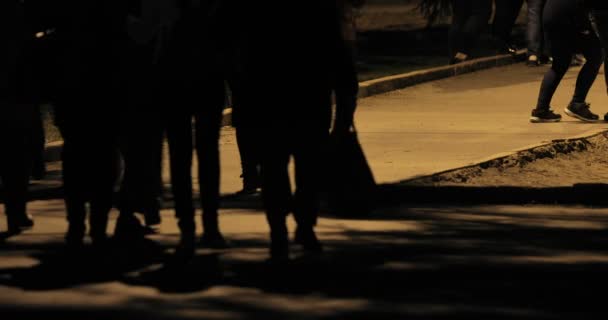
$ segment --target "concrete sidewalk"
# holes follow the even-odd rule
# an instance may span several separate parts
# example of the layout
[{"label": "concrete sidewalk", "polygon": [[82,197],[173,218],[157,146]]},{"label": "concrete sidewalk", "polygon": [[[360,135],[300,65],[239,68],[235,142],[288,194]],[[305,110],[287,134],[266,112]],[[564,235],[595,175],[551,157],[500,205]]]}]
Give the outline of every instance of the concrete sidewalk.
[{"label": "concrete sidewalk", "polygon": [[[556,140],[590,135],[608,129],[608,123],[585,123],[565,116],[562,111],[572,95],[578,68],[570,70],[557,92],[553,104],[555,110],[564,116],[562,123],[544,124],[533,124],[529,122],[530,111],[534,107],[541,80],[548,67],[531,68],[520,63],[452,77],[382,94],[360,99],[356,119],[360,139],[370,164],[379,183],[392,183],[470,165]],[[230,127],[223,127],[220,143],[222,162],[222,194],[231,194],[241,190],[240,161],[234,129]],[[608,98],[602,76],[599,76],[587,100],[592,103],[592,110],[601,116],[608,111]],[[55,171],[54,180],[39,184],[38,188],[60,185],[60,176]],[[163,172],[165,183],[169,184],[169,173],[166,165]],[[60,169],[56,163],[51,165],[54,170]]]},{"label": "concrete sidewalk", "polygon": [[[564,117],[562,123],[546,124],[533,124],[529,122],[530,111],[535,106],[541,79],[547,67],[531,68],[520,63],[440,80],[360,100],[356,118],[361,141],[370,163],[379,182],[390,183],[472,164],[518,150],[560,139],[589,135],[608,128],[606,123],[585,123],[568,117],[562,112],[572,96],[578,68],[573,68],[565,77],[553,101],[553,108]],[[605,84],[601,75],[592,89],[588,101],[592,103],[592,110],[602,116],[608,111],[608,101]]]}]

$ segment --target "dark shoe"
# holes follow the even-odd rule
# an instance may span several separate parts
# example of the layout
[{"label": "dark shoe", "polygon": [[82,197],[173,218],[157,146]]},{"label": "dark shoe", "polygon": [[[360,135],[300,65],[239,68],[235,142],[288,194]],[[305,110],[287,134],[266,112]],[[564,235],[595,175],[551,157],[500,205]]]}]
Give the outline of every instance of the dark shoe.
[{"label": "dark shoe", "polygon": [[599,116],[595,114],[590,111],[590,104],[585,102],[571,102],[565,109],[565,113],[569,116],[583,121],[590,122],[595,122],[599,120]]},{"label": "dark shoe", "polygon": [[84,245],[85,228],[84,224],[80,224],[70,223],[68,227],[68,230],[65,237],[66,244],[69,250],[80,250]]},{"label": "dark shoe", "polygon": [[33,180],[43,180],[46,176],[47,173],[45,164],[43,162],[42,164],[38,164],[33,166],[31,176]]},{"label": "dark shoe", "polygon": [[519,49],[515,44],[505,44],[500,50],[500,52],[506,54],[510,54],[514,56],[516,55]]},{"label": "dark shoe", "polygon": [[242,195],[252,195],[260,192],[261,190],[261,182],[259,176],[250,174],[246,175],[242,173],[241,177],[243,180],[243,188],[242,190],[237,192],[237,194]]},{"label": "dark shoe", "polygon": [[271,234],[270,257],[270,261],[279,263],[283,263],[289,261],[289,249],[288,232],[286,226],[278,226],[272,227],[271,225]]},{"label": "dark shoe", "polygon": [[534,108],[531,113],[530,122],[535,123],[544,123],[557,122],[561,121],[561,115],[555,113],[550,109],[540,109]]},{"label": "dark shoe", "polygon": [[200,240],[200,245],[205,248],[218,249],[225,249],[229,247],[228,243],[224,238],[220,232],[219,231],[217,232],[204,232]]},{"label": "dark shoe", "polygon": [[162,220],[160,213],[158,210],[149,210],[151,211],[144,213],[144,218],[146,226],[152,227],[160,225]]},{"label": "dark shoe", "polygon": [[122,240],[129,241],[133,239],[141,239],[145,237],[150,232],[140,222],[135,216],[130,215],[126,216],[120,216],[117,221],[114,233],[114,238],[120,241]]},{"label": "dark shoe", "polygon": [[604,116],[604,121],[608,121],[608,114],[607,112]]},{"label": "dark shoe", "polygon": [[13,215],[7,218],[8,232],[11,234],[18,234],[25,230],[31,229],[34,225],[34,221],[31,215],[23,213],[25,214]]},{"label": "dark shoe", "polygon": [[296,230],[294,240],[295,243],[301,245],[305,251],[313,253],[321,253],[323,250],[322,244],[320,242],[317,238],[315,233],[312,228],[305,228],[298,227]]},{"label": "dark shoe", "polygon": [[195,254],[195,237],[193,233],[192,235],[182,236],[174,254],[173,259],[181,262],[187,261],[193,258]]}]

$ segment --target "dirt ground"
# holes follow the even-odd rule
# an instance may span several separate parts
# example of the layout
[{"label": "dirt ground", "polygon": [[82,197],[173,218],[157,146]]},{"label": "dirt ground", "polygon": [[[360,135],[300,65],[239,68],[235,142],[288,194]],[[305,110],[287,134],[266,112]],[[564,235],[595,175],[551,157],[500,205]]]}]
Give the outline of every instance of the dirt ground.
[{"label": "dirt ground", "polygon": [[608,179],[608,132],[589,138],[554,142],[549,145],[522,152],[503,158],[490,161],[471,167],[451,171],[444,173],[409,181],[406,183],[413,185],[438,186],[474,186],[478,187],[493,186],[542,187],[554,187],[571,186],[577,184],[584,184],[605,183]]}]

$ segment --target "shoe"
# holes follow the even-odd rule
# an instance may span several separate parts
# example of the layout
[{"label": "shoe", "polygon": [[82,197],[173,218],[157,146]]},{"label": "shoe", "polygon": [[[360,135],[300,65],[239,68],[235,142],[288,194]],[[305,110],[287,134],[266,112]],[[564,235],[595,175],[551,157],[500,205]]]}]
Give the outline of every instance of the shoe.
[{"label": "shoe", "polygon": [[553,58],[549,56],[543,55],[541,55],[539,59],[539,61],[541,65],[548,64],[552,64],[553,60]]},{"label": "shoe", "polygon": [[140,222],[135,216],[130,215],[128,216],[119,216],[116,225],[114,233],[114,238],[118,240],[123,240],[128,241],[136,239],[143,239],[149,232]]},{"label": "shoe", "polygon": [[259,193],[261,190],[261,180],[259,176],[250,174],[244,175],[246,174],[241,174],[241,178],[243,179],[243,188],[242,190],[237,192],[237,195],[251,195]]},{"label": "shoe", "polygon": [[555,113],[550,109],[542,109],[534,108],[531,113],[530,122],[535,123],[546,123],[557,122],[561,121],[561,115]]},{"label": "shoe", "polygon": [[460,52],[453,57],[452,58],[449,62],[450,65],[458,64],[464,62],[468,59],[468,55]]},{"label": "shoe", "polygon": [[565,112],[567,115],[580,120],[588,122],[595,122],[599,120],[599,116],[595,114],[590,111],[590,104],[585,102],[572,102],[565,108]]},{"label": "shoe", "polygon": [[219,231],[217,232],[204,232],[200,240],[200,244],[202,247],[214,249],[225,249],[229,247],[228,243],[224,238],[220,232]]},{"label": "shoe", "polygon": [[188,261],[194,257],[195,253],[195,239],[194,234],[190,234],[185,236],[183,234],[173,256],[174,260],[182,262]]},{"label": "shoe", "polygon": [[313,253],[321,253],[323,250],[322,244],[320,242],[317,238],[315,233],[312,227],[308,228],[297,227],[295,233],[294,242],[302,246],[305,251]]},{"label": "shoe", "polygon": [[507,44],[503,46],[500,51],[505,54],[509,54],[515,56],[517,53],[519,49],[515,44]]},{"label": "shoe", "polygon": [[84,240],[85,232],[86,228],[84,224],[69,223],[68,230],[65,236],[66,245],[70,251],[78,251],[84,247]]},{"label": "shoe", "polygon": [[541,64],[541,62],[537,55],[533,55],[535,54],[531,55],[530,55],[527,60],[527,65],[533,67],[540,66]]},{"label": "shoe", "polygon": [[608,114],[607,112],[604,116],[604,121],[608,121]]},{"label": "shoe", "polygon": [[586,60],[583,55],[579,54],[575,54],[577,55],[574,55],[571,61],[571,66],[581,66],[585,64]]},{"label": "shoe", "polygon": [[31,229],[34,225],[34,221],[31,215],[24,213],[17,215],[13,215],[7,218],[8,232],[11,234],[18,234],[25,230]]}]

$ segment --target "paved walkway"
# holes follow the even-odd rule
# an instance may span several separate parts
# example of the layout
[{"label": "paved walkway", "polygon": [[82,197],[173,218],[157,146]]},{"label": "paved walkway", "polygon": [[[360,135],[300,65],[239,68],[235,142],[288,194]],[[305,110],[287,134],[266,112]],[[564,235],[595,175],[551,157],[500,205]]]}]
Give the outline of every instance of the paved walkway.
[{"label": "paved walkway", "polygon": [[[503,153],[554,140],[584,135],[608,128],[606,123],[588,124],[568,117],[562,113],[572,94],[577,70],[569,71],[555,97],[553,104],[555,110],[564,116],[563,122],[554,124],[533,124],[528,121],[531,109],[535,106],[541,78],[546,68],[529,68],[522,64],[516,64],[437,81],[361,100],[356,120],[362,143],[378,180],[382,182],[393,182],[463,166]],[[592,104],[592,110],[602,115],[608,111],[608,99],[602,75],[596,82],[588,99]]]},{"label": "paved walkway", "polygon": [[[140,244],[125,251],[120,249],[106,256],[85,255],[71,261],[61,254],[63,232],[66,228],[63,204],[59,199],[32,202],[30,207],[37,220],[36,229],[0,244],[0,315],[17,315],[22,319],[56,318],[61,319],[306,319],[310,318],[333,319],[472,319],[581,319],[605,312],[602,300],[608,259],[608,210],[581,207],[503,206],[446,207],[434,206],[384,208],[366,220],[323,218],[319,224],[320,238],[327,244],[327,251],[321,258],[305,257],[295,249],[295,261],[288,269],[273,269],[264,263],[267,253],[267,226],[260,210],[240,209],[230,204],[222,211],[222,227],[235,248],[225,251],[198,250],[196,259],[184,267],[164,263],[178,237],[172,211],[164,210],[161,235],[152,237],[158,244]],[[528,118],[544,68],[531,68],[515,65],[434,82],[362,100],[357,119],[361,140],[379,182],[392,182],[472,163],[498,154],[551,140],[583,135],[606,128],[606,124],[585,124],[575,121],[541,125],[528,123]],[[223,192],[230,193],[240,189],[238,156],[233,131],[227,128],[222,135]],[[594,110],[603,114],[608,108],[604,85],[597,81],[590,98]],[[554,101],[560,111],[567,102],[575,79],[571,71]],[[5,222],[0,219],[0,229],[6,229]]]}]

